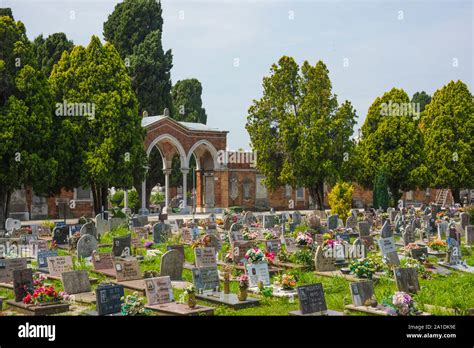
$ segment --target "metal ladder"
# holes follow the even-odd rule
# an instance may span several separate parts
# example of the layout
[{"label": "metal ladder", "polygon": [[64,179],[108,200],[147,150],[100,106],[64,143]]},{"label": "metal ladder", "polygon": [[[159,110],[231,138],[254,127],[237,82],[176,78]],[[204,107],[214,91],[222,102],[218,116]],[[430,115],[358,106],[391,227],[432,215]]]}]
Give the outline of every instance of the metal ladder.
[{"label": "metal ladder", "polygon": [[437,191],[436,204],[438,205],[442,205],[440,206],[445,207],[447,202],[447,200],[449,193],[449,189],[441,189]]}]

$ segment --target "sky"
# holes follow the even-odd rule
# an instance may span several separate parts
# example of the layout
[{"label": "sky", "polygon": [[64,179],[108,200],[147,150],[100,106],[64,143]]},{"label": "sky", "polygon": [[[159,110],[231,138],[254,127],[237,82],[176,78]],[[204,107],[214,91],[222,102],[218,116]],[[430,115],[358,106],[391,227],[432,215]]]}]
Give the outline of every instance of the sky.
[{"label": "sky", "polygon": [[[262,97],[262,78],[269,74],[270,66],[283,55],[292,56],[301,65],[306,59],[313,65],[319,60],[324,61],[329,70],[334,92],[338,97],[339,104],[349,99],[357,111],[358,121],[355,131],[362,125],[369,107],[375,99],[394,87],[402,88],[410,95],[423,90],[431,94],[452,80],[463,80],[473,93],[474,52],[473,35],[473,0],[411,0],[407,1],[309,0],[162,0],[164,24],[163,31],[163,48],[173,50],[172,82],[188,78],[198,78],[203,86],[203,104],[208,116],[208,125],[228,131],[228,146],[229,150],[250,149],[249,137],[245,129],[247,111],[253,100]],[[0,0],[0,7],[11,7],[16,20],[20,20],[25,24],[30,40],[40,34],[46,36],[56,32],[63,32],[78,45],[87,45],[92,35],[96,35],[103,40],[103,23],[119,1],[108,0]]]}]

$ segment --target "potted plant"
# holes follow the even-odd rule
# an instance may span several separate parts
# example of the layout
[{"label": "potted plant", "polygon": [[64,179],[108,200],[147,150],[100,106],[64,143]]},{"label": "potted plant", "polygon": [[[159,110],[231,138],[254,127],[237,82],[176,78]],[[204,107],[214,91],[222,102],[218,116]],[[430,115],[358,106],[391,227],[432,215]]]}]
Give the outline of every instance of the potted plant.
[{"label": "potted plant", "polygon": [[373,261],[369,258],[361,258],[363,259],[358,259],[352,260],[349,266],[351,272],[355,274],[358,278],[363,278],[372,279],[372,277],[376,270],[376,266]]},{"label": "potted plant", "polygon": [[247,299],[248,295],[249,279],[247,275],[245,273],[238,278],[239,283],[239,287],[237,295],[239,301],[244,301]]},{"label": "potted plant", "polygon": [[185,289],[186,295],[187,293],[188,303],[188,307],[191,308],[195,308],[197,304],[196,296],[195,292],[196,292],[194,285],[191,285]]}]

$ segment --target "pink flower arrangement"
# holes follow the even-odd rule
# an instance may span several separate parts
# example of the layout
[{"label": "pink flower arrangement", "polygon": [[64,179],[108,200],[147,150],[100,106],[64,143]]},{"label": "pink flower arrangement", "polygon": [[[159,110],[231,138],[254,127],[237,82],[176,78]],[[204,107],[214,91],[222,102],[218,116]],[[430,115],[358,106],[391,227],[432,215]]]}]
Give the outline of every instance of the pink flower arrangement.
[{"label": "pink flower arrangement", "polygon": [[39,286],[43,286],[43,282],[46,280],[46,276],[44,274],[40,273],[39,274],[35,274],[33,277],[33,286],[37,287]]},{"label": "pink flower arrangement", "polygon": [[242,289],[247,289],[249,286],[249,278],[245,273],[238,278],[239,284],[239,288]]},{"label": "pink flower arrangement", "polygon": [[313,238],[312,238],[310,233],[306,232],[304,233],[299,233],[296,238],[296,243],[300,246],[311,246],[313,243]]},{"label": "pink flower arrangement", "polygon": [[246,259],[251,263],[257,263],[266,261],[265,253],[263,251],[256,247],[250,249],[246,252],[245,259]]}]

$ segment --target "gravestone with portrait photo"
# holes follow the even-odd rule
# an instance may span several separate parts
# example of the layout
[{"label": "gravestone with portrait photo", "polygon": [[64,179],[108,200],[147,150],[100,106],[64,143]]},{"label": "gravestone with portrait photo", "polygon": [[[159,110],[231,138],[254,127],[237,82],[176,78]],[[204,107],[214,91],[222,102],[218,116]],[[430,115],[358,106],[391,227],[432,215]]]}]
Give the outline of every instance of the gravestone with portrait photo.
[{"label": "gravestone with portrait photo", "polygon": [[199,268],[192,268],[192,276],[194,285],[197,291],[204,291],[208,290],[215,291],[219,288],[220,284],[218,272],[217,267]]},{"label": "gravestone with portrait photo", "polygon": [[95,272],[103,274],[108,276],[115,277],[116,275],[115,269],[114,266],[114,258],[112,254],[113,253],[104,253],[94,252],[92,255],[92,261],[93,267]]},{"label": "gravestone with portrait photo", "polygon": [[54,257],[58,256],[58,251],[56,250],[42,250],[44,251],[39,251],[37,255],[37,266],[39,271],[44,272],[49,272],[48,269],[47,257]]},{"label": "gravestone with portrait photo", "polygon": [[114,256],[117,257],[124,257],[131,256],[131,234],[127,234],[129,235],[118,237],[114,237],[113,240],[113,244],[112,251]]},{"label": "gravestone with portrait photo", "polygon": [[319,312],[319,313],[327,311],[327,307],[325,299],[323,287],[321,283],[316,283],[314,284],[306,285],[297,287],[300,309],[302,315],[309,314]]},{"label": "gravestone with portrait photo", "polygon": [[278,253],[281,249],[281,241],[278,239],[274,239],[270,240],[266,240],[265,243],[266,248],[267,252],[277,255]]},{"label": "gravestone with portrait photo", "polygon": [[168,224],[161,222],[160,222],[153,225],[153,230],[152,228],[153,235],[153,239],[154,243],[158,243],[157,244],[166,242],[166,241],[171,235],[171,226]]},{"label": "gravestone with portrait photo", "polygon": [[139,265],[138,260],[116,260],[114,264],[116,275],[116,280],[119,282],[130,281],[134,280],[143,279],[141,274]]},{"label": "gravestone with portrait photo", "polygon": [[395,268],[394,273],[397,287],[398,291],[400,291],[413,294],[419,291],[420,289],[416,268],[408,267],[410,268]]},{"label": "gravestone with portrait photo", "polygon": [[388,221],[386,221],[383,226],[381,232],[381,237],[379,240],[379,244],[381,252],[386,261],[388,265],[399,266],[400,262],[395,244],[392,232]]},{"label": "gravestone with portrait photo", "polygon": [[369,305],[369,301],[373,298],[374,294],[374,289],[372,280],[363,281],[355,282],[350,283],[350,288],[352,300],[352,304],[355,306],[365,306]]},{"label": "gravestone with portrait photo", "polygon": [[69,233],[69,226],[65,225],[66,226],[55,227],[53,230],[53,234],[52,238],[53,242],[55,242],[59,245],[67,245],[70,231]]},{"label": "gravestone with portrait photo", "polygon": [[147,301],[147,305],[153,306],[154,305],[171,302],[174,300],[174,297],[171,285],[171,281],[169,276],[162,277],[158,277],[145,279],[145,289]]},{"label": "gravestone with portrait photo", "polygon": [[120,312],[123,301],[122,299],[124,296],[124,289],[123,285],[111,284],[99,284],[95,290],[96,296],[96,308],[99,316],[115,314]]},{"label": "gravestone with portrait photo", "polygon": [[194,249],[195,257],[195,261],[196,267],[200,268],[203,267],[217,267],[216,254],[215,249],[211,247],[206,247],[202,248],[196,248]]},{"label": "gravestone with portrait photo", "polygon": [[265,286],[270,286],[271,282],[270,281],[270,276],[267,262],[260,262],[262,263],[251,264],[247,264],[246,267],[247,274],[249,278],[249,288],[257,287],[260,281]]}]

